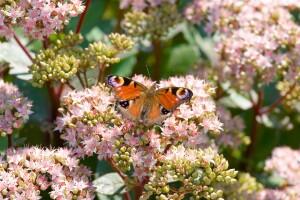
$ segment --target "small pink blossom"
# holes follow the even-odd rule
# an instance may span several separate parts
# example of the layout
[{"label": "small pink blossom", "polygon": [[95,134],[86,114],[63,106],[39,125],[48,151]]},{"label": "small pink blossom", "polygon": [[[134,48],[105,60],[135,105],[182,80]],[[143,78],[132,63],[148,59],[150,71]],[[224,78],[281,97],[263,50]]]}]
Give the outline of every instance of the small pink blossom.
[{"label": "small pink blossom", "polygon": [[191,23],[198,24],[204,23],[205,29],[208,34],[216,32],[220,33],[220,39],[215,44],[218,62],[213,68],[213,72],[217,74],[218,79],[222,82],[230,83],[233,88],[248,91],[252,88],[257,77],[267,84],[279,77],[282,77],[291,82],[295,81],[295,77],[289,77],[293,67],[287,67],[283,70],[279,68],[287,62],[289,66],[298,65],[299,59],[297,58],[299,46],[298,38],[300,33],[300,29],[298,24],[294,22],[290,10],[296,10],[300,8],[299,2],[295,0],[287,1],[259,1],[255,0],[243,1],[239,0],[234,2],[218,0],[213,1],[199,0],[194,0],[189,3],[184,12],[186,17]]},{"label": "small pink blossom", "polygon": [[[80,91],[73,91],[67,94],[62,100],[63,109],[60,109],[62,115],[57,120],[57,129],[61,131],[61,138],[65,140],[68,146],[71,147],[74,154],[79,157],[90,156],[96,153],[99,160],[110,158],[115,162],[116,166],[122,166],[124,171],[134,169],[133,175],[136,180],[141,181],[143,177],[150,176],[155,167],[159,159],[164,157],[169,147],[174,146],[183,145],[176,151],[176,156],[185,157],[185,148],[205,148],[209,146],[215,147],[211,139],[209,134],[219,134],[222,124],[219,122],[215,112],[215,107],[211,96],[214,92],[214,88],[208,83],[198,78],[191,76],[185,77],[173,77],[168,80],[161,81],[157,86],[158,88],[174,86],[179,87],[184,87],[190,89],[195,94],[190,102],[186,102],[174,110],[174,113],[160,124],[152,126],[146,126],[140,123],[131,121],[122,117],[115,107],[116,100],[113,95],[105,85],[101,84],[90,89],[86,88]],[[148,87],[151,87],[155,82],[140,75],[138,75],[132,78]],[[201,109],[205,111],[199,112],[195,116],[195,111]],[[206,128],[201,124],[207,124]],[[172,155],[166,155],[167,158]]]},{"label": "small pink blossom", "polygon": [[[45,37],[49,37],[50,34],[55,33],[55,31],[61,30],[64,26],[71,18],[76,16],[84,11],[84,7],[81,0],[67,0],[63,3],[56,1],[47,1],[33,0],[29,1],[25,0],[21,0],[12,5],[8,6],[8,10],[5,6],[0,9],[0,36],[5,36],[7,40],[13,36],[13,30],[15,27],[23,27],[25,32],[31,37],[35,39],[42,39]],[[12,22],[4,25],[4,21]]]},{"label": "small pink blossom", "polygon": [[11,134],[13,131],[13,129],[17,129],[21,128],[24,122],[28,119],[30,114],[32,113],[31,111],[32,103],[27,98],[23,97],[16,86],[3,82],[3,80],[0,80],[0,132],[6,133],[7,134]]},{"label": "small pink blossom", "polygon": [[[2,160],[1,164],[7,164],[7,167],[0,170],[0,191],[7,191],[7,193],[1,193],[0,197],[4,199],[14,197],[14,199],[41,199],[40,190],[44,191],[48,189],[50,190],[49,195],[54,199],[67,199],[71,197],[81,199],[88,197],[94,197],[94,192],[95,188],[91,186],[89,179],[91,172],[82,166],[78,165],[79,162],[76,158],[72,157],[72,151],[65,149],[59,149],[55,150],[43,149],[32,147],[33,148],[10,149],[6,152],[7,160]],[[80,192],[85,190],[85,193]]]}]

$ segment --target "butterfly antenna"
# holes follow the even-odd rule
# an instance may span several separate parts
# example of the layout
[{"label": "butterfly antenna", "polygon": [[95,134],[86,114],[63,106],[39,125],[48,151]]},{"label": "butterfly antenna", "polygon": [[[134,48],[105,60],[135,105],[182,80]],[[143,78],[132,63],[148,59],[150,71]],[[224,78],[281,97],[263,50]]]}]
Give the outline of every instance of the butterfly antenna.
[{"label": "butterfly antenna", "polygon": [[150,75],[149,68],[146,64],[146,68],[148,73],[148,76],[150,79]]}]

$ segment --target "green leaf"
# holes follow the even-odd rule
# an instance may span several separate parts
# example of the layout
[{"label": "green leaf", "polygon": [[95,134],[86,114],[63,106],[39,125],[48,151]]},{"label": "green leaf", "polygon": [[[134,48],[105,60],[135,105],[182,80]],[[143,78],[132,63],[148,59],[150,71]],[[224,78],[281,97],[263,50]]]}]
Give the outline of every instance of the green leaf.
[{"label": "green leaf", "polygon": [[235,108],[239,108],[243,110],[246,110],[252,107],[252,104],[250,100],[238,93],[234,90],[228,90],[228,96],[221,99],[222,104],[226,106],[227,107]]},{"label": "green leaf", "polygon": [[7,146],[8,148],[7,141],[7,137],[4,137],[0,136],[0,154],[2,154],[5,150],[6,152]]},{"label": "green leaf", "polygon": [[122,55],[121,60],[119,63],[115,64],[109,68],[109,73],[111,74],[115,74],[125,76],[130,76],[132,73],[134,67],[137,61],[136,57],[137,51],[138,50],[133,50],[127,53]]},{"label": "green leaf", "polygon": [[[32,105],[33,105],[32,109],[33,113],[30,116],[29,120],[25,123],[23,128],[19,131],[21,137],[27,138],[26,143],[32,145],[39,145],[45,142],[44,133],[45,131],[54,129],[50,125],[51,113],[51,107],[47,89],[46,87],[38,88],[33,87],[28,81],[20,80],[22,79],[15,78],[13,82],[19,89],[23,94],[23,96],[28,97],[28,99],[32,101]],[[21,145],[22,141],[17,141],[16,145]]]},{"label": "green leaf", "polygon": [[[94,27],[99,25],[100,22],[101,24],[101,18],[107,8],[107,1],[92,1],[90,6],[89,7],[87,14],[82,27],[81,33],[84,35],[88,33]],[[76,28],[78,24],[79,18],[81,16],[77,16],[79,17],[72,18],[68,26],[67,27],[67,31],[65,32],[69,32],[71,29],[72,31],[76,30]]]},{"label": "green leaf", "polygon": [[123,200],[123,198],[124,200],[123,195],[114,195],[110,196],[106,195],[98,194],[97,193],[98,199],[103,200]]},{"label": "green leaf", "polygon": [[[20,47],[15,40],[11,40],[11,41],[3,43],[0,46],[0,53],[1,51],[0,57],[0,61],[4,61],[9,63],[12,68],[9,72],[10,74],[15,75],[20,79],[24,80],[28,80],[31,79],[32,75],[28,73],[28,68],[32,63],[30,59],[28,57]],[[34,53],[30,53],[33,57],[34,57]]]},{"label": "green leaf", "polygon": [[195,33],[195,32],[194,30],[192,34],[192,32],[189,27],[188,23],[186,21],[184,24],[183,22],[182,28],[182,32],[185,39],[189,44],[195,44],[196,42],[195,38],[193,34],[196,34]]},{"label": "green leaf", "polygon": [[113,195],[117,193],[123,193],[124,191],[125,183],[118,173],[108,173],[94,180],[93,183],[97,188],[96,191],[98,194],[107,195]]},{"label": "green leaf", "polygon": [[87,36],[85,36],[88,42],[93,42],[101,40],[101,39],[104,35],[105,34],[99,27],[95,27],[93,28],[92,28],[90,32],[85,35]]},{"label": "green leaf", "polygon": [[192,45],[182,44],[180,45],[174,46],[170,48],[167,48],[164,52],[164,61],[161,66],[164,66],[163,77],[168,77],[172,72],[176,74],[185,74],[195,65],[196,65],[200,57],[199,52],[196,47]]},{"label": "green leaf", "polygon": [[269,187],[274,188],[278,188],[286,184],[287,184],[286,180],[280,176],[273,173],[270,177],[267,178],[267,183],[266,183]]}]

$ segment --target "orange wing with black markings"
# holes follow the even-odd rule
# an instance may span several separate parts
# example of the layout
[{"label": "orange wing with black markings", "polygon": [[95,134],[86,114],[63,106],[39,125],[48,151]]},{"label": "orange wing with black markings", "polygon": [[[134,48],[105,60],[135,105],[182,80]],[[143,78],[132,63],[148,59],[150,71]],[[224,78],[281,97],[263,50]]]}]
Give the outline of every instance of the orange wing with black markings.
[{"label": "orange wing with black markings", "polygon": [[158,99],[160,104],[167,110],[170,111],[172,111],[181,104],[185,102],[190,100],[193,95],[192,91],[186,88],[178,87],[171,87],[169,88],[164,88],[157,90]]},{"label": "orange wing with black markings", "polygon": [[114,93],[117,100],[116,105],[119,110],[125,118],[135,121],[139,121],[147,125],[159,124],[165,119],[170,116],[172,111],[181,104],[186,101],[190,100],[193,94],[192,91],[186,88],[176,87],[165,88],[156,90],[154,84],[152,87],[148,88],[142,84],[125,77],[111,75],[106,77],[106,82],[109,87],[111,87]]},{"label": "orange wing with black markings", "polygon": [[106,77],[106,81],[107,85],[113,89],[116,97],[119,100],[131,100],[136,98],[143,94],[148,88],[141,84],[128,78],[118,76],[110,75]]}]

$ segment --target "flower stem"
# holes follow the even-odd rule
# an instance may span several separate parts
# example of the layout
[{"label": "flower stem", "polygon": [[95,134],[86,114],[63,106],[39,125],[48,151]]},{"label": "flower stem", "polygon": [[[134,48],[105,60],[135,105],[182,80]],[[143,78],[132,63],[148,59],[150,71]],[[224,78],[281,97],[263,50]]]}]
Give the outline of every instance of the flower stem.
[{"label": "flower stem", "polygon": [[14,38],[18,44],[30,60],[33,62],[33,57],[32,57],[27,49],[21,42],[15,33],[13,34],[14,36]]},{"label": "flower stem", "polygon": [[99,67],[98,82],[98,83],[101,82],[102,84],[104,77],[105,67],[105,63],[101,64]]},{"label": "flower stem", "polygon": [[153,79],[157,81],[158,80],[159,80],[160,75],[160,71],[159,67],[160,69],[161,59],[161,42],[158,40],[153,40],[152,43],[154,56],[155,58],[153,75]]},{"label": "flower stem", "polygon": [[268,113],[274,109],[275,108],[282,103],[282,102],[287,96],[296,86],[297,85],[296,82],[292,84],[292,85],[286,93],[286,94],[282,96],[278,99],[271,105],[260,109],[259,112],[260,115]]},{"label": "flower stem", "polygon": [[9,65],[4,65],[6,66],[2,66],[0,69],[0,78],[1,80],[4,76],[4,74],[8,72],[10,68]]},{"label": "flower stem", "polygon": [[114,32],[117,33],[121,33],[121,22],[123,18],[124,14],[124,10],[123,10],[119,8],[118,12],[117,13],[117,22]]},{"label": "flower stem", "polygon": [[86,86],[86,87],[90,87],[89,86],[87,78],[87,73],[85,69],[84,71],[83,75],[84,73],[84,78]]},{"label": "flower stem", "polygon": [[8,148],[11,148],[12,146],[12,134],[7,134],[8,146]]},{"label": "flower stem", "polygon": [[[50,95],[51,111],[51,117],[50,121],[53,123],[58,115],[58,109],[60,104],[59,99],[60,99],[55,92],[55,91],[53,87],[51,87],[50,82],[47,82],[46,85],[48,91],[49,97]],[[54,134],[54,146],[63,146],[63,141],[60,137],[60,135],[58,131],[55,131]],[[50,146],[50,133],[48,132],[45,137],[46,137],[46,146]]]},{"label": "flower stem", "polygon": [[106,159],[110,165],[121,177],[124,181],[127,179],[127,175],[122,172],[116,165],[114,161],[109,157],[106,158]]},{"label": "flower stem", "polygon": [[247,165],[247,160],[253,156],[255,148],[257,143],[258,133],[259,124],[257,120],[257,118],[260,114],[259,115],[259,111],[262,105],[263,101],[263,92],[264,91],[260,90],[258,92],[258,99],[257,103],[253,102],[253,106],[252,107],[253,111],[252,120],[252,130],[250,136],[251,143],[250,144],[247,148],[245,155],[245,159],[246,159],[242,164],[241,168],[245,170]]},{"label": "flower stem", "polygon": [[75,33],[78,33],[76,34],[80,33],[81,29],[87,13],[89,7],[91,2],[91,0],[86,0],[85,5],[86,6],[84,11],[80,16],[79,22],[78,22]]},{"label": "flower stem", "polygon": [[86,86],[83,81],[79,73],[76,73],[76,75],[78,78],[82,87],[85,88]]},{"label": "flower stem", "polygon": [[138,185],[134,187],[135,195],[135,199],[138,199],[142,196],[143,192],[144,184],[140,185]]},{"label": "flower stem", "polygon": [[71,88],[69,89],[75,90],[76,89],[67,79],[66,84],[67,85]]},{"label": "flower stem", "polygon": [[225,92],[218,81],[217,83],[217,87],[216,90],[215,101],[217,101],[226,96],[227,94],[226,90]]},{"label": "flower stem", "polygon": [[65,84],[61,83],[56,94],[57,97],[60,98],[64,87],[64,85]]}]

